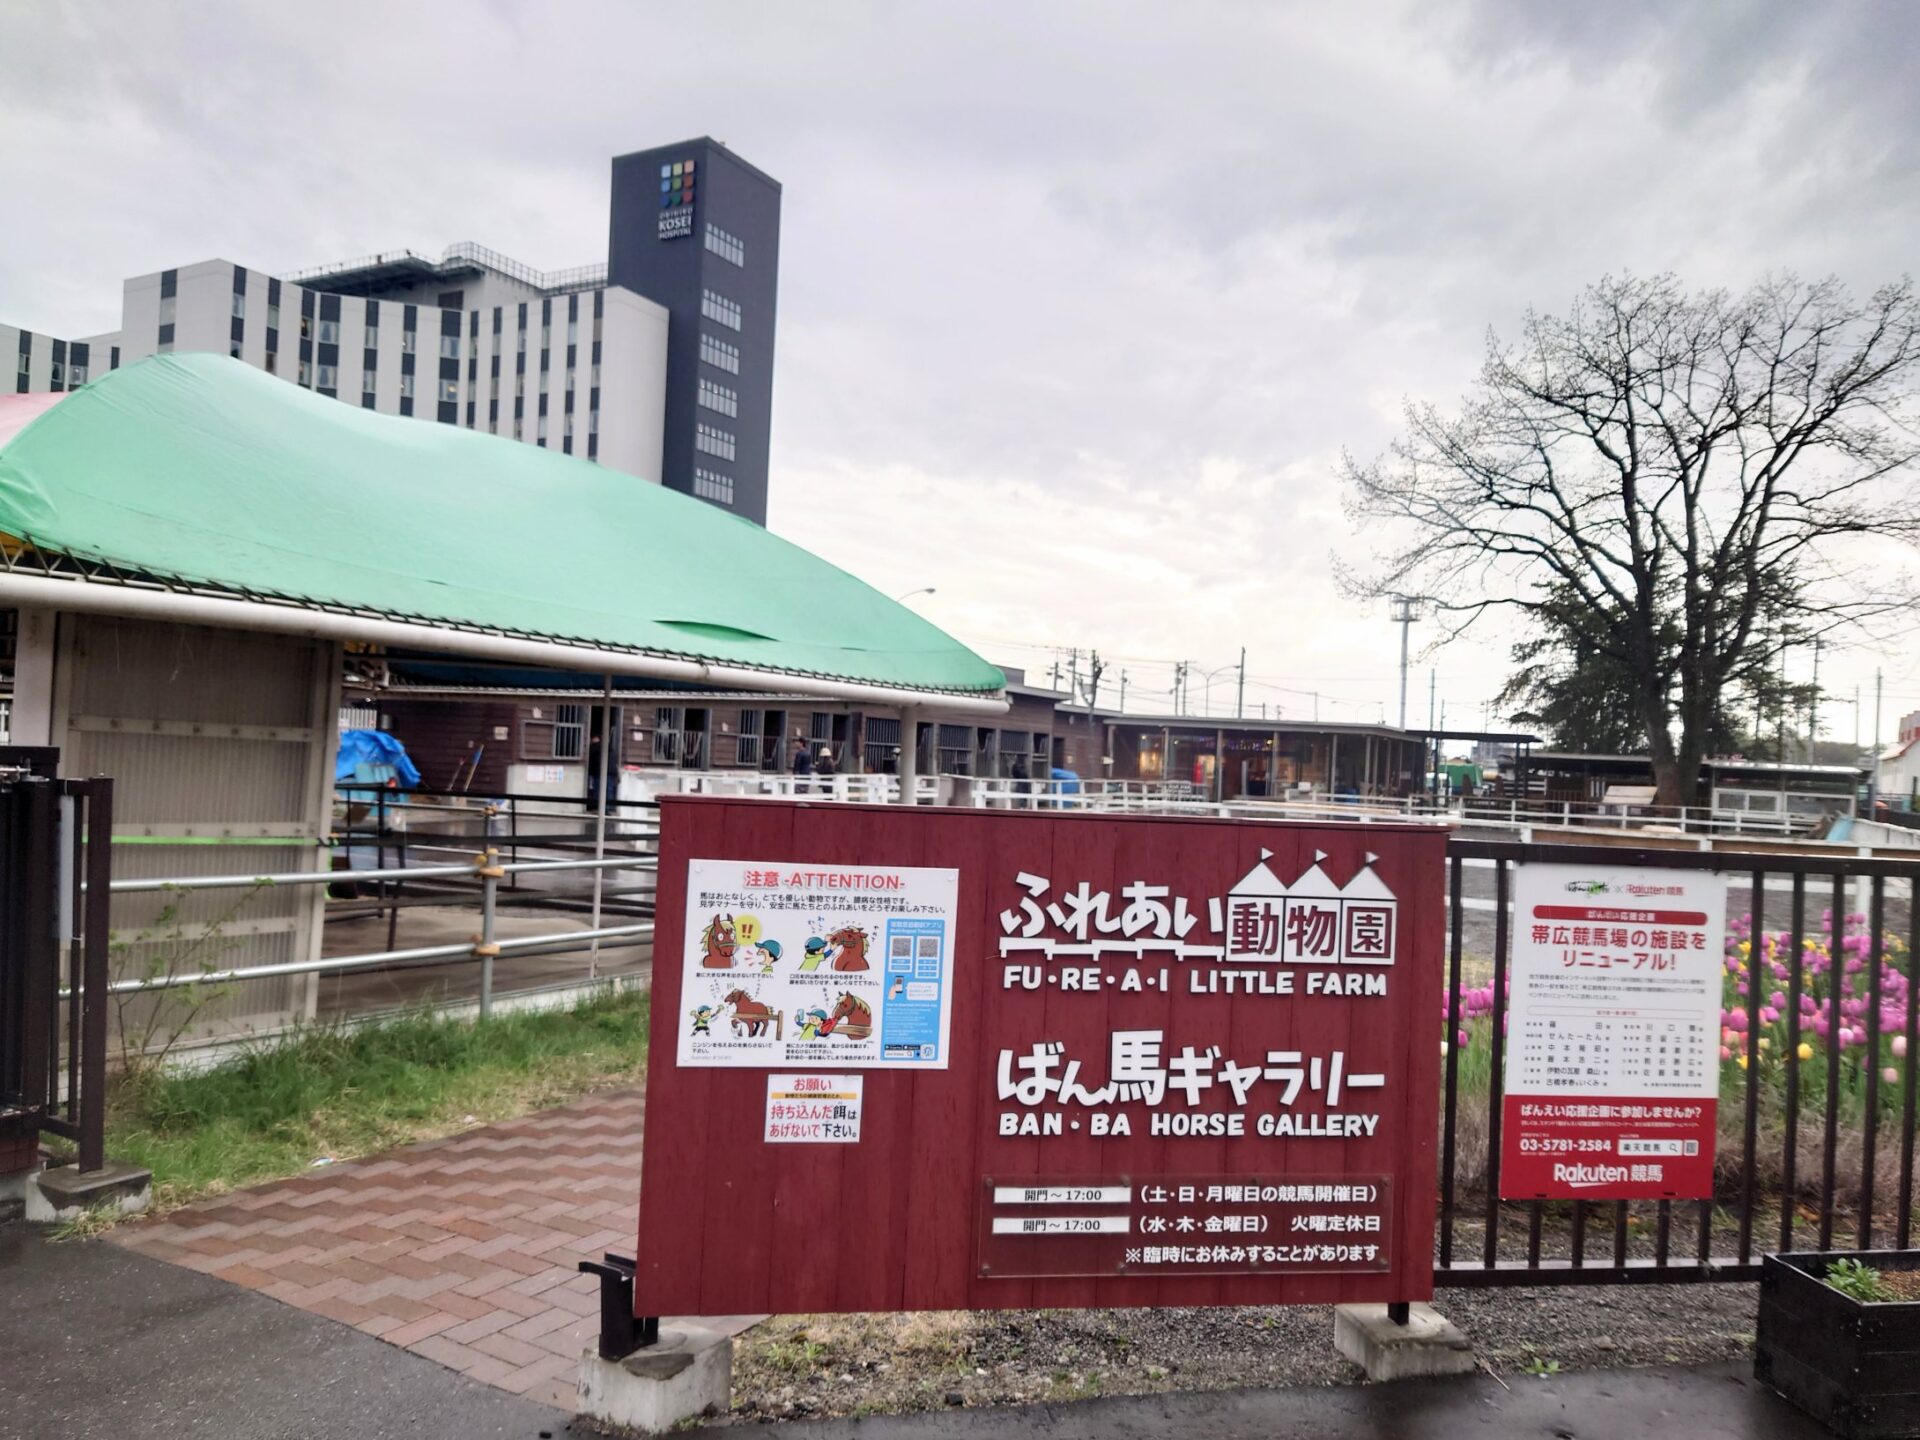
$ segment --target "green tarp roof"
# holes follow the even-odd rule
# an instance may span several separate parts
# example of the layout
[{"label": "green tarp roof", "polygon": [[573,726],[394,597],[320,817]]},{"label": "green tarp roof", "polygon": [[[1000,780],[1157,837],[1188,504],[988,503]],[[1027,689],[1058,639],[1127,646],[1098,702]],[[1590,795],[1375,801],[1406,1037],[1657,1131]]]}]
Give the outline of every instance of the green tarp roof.
[{"label": "green tarp roof", "polygon": [[705,503],[575,457],[423,420],[384,416],[307,391],[222,355],[159,355],[108,374],[59,401],[0,447],[0,530],[46,551],[191,586],[530,637],[915,689],[993,693],[1004,684],[1001,673],[929,622],[806,551]]}]

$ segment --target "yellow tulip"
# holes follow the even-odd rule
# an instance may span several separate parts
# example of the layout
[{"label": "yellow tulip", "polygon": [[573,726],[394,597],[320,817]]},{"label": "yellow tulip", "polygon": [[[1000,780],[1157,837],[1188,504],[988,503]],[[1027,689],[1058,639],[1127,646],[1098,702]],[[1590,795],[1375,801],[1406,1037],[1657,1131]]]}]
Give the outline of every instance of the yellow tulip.
[{"label": "yellow tulip", "polygon": [[1799,1046],[1797,1052],[1799,1059],[1803,1061],[1810,1060],[1813,1056],[1813,1048],[1810,1043],[1802,1042]]},{"label": "yellow tulip", "polygon": [[1737,1057],[1737,1063],[1743,1070],[1748,1068],[1749,1062],[1748,1056],[1743,1053]]},{"label": "yellow tulip", "polygon": [[1758,1039],[1758,1047],[1763,1050],[1769,1049],[1771,1044],[1770,1037],[1762,1037]]}]

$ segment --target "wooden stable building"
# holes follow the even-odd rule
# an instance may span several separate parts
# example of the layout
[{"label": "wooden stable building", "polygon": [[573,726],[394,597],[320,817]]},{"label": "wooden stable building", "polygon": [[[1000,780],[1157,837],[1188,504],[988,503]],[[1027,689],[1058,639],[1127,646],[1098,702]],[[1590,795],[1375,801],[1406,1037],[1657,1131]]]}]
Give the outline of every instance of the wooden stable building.
[{"label": "wooden stable building", "polygon": [[[598,775],[603,713],[610,707],[614,748],[607,761],[609,776],[654,776],[673,771],[789,773],[804,746],[811,769],[827,751],[838,773],[898,773],[903,707],[778,691],[749,692],[664,686],[638,677],[616,677],[609,691],[586,675],[459,662],[388,657],[350,667],[342,725],[381,729],[401,740],[429,786],[473,793],[587,798]],[[915,710],[916,773],[1009,778],[1044,778],[1053,765],[1099,775],[1099,731],[1058,716],[1059,693],[1027,686],[1016,671],[1008,673],[1006,714],[985,716],[941,704],[936,696]]]},{"label": "wooden stable building", "polygon": [[1281,720],[1222,719],[1187,716],[1133,716],[1110,713],[1100,715],[1113,779],[1184,782],[1206,797],[1222,801],[1244,798],[1277,798],[1304,793],[1367,797],[1403,796],[1420,788],[1423,748],[1420,739],[1389,726]]},{"label": "wooden stable building", "polygon": [[[1405,795],[1419,788],[1423,750],[1420,739],[1388,726],[1133,716],[1070,704],[1065,693],[1026,684],[1021,671],[1009,670],[1006,714],[987,718],[930,702],[915,709],[916,774],[1040,781],[1059,768],[1083,778],[1182,783],[1210,799],[1273,798],[1310,793],[1375,797]],[[389,731],[403,742],[429,784],[475,793],[586,797],[597,773],[602,707],[610,699],[585,676],[394,660],[379,678],[348,682],[352,722]],[[614,745],[607,773],[630,777],[648,791],[672,771],[787,773],[801,745],[813,760],[827,749],[839,773],[897,773],[902,735],[901,707],[782,694],[706,692],[617,679],[610,696]]]},{"label": "wooden stable building", "polygon": [[[1860,767],[1767,762],[1721,756],[1702,762],[1705,805],[1716,811],[1815,818],[1856,814],[1868,773]],[[1518,761],[1502,761],[1499,793],[1553,803],[1602,804],[1645,807],[1651,804],[1655,784],[1652,762],[1648,756],[1543,750],[1535,750]]]}]

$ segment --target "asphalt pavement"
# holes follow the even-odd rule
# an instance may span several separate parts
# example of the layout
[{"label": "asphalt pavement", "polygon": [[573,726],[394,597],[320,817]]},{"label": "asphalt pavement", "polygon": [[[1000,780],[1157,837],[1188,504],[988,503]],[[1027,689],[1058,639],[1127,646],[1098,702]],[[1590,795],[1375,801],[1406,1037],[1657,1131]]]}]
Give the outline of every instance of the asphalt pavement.
[{"label": "asphalt pavement", "polygon": [[776,1433],[780,1440],[972,1440],[1035,1436],[1053,1440],[1464,1440],[1640,1440],[1831,1440],[1826,1430],[1752,1381],[1748,1365],[1723,1365],[1699,1368],[1619,1369],[1500,1381],[1488,1375],[1376,1385],[1203,1392],[1000,1409],[952,1409],[903,1418],[791,1423],[729,1429],[729,1437]]},{"label": "asphalt pavement", "polygon": [[[32,1226],[0,1225],[0,1435],[52,1440],[293,1440],[332,1436],[362,1440],[572,1440],[586,1433],[561,1412],[520,1399],[340,1324],[211,1277],[97,1241],[54,1243]],[[1055,1440],[1460,1440],[1460,1436],[1516,1437],[1520,1440],[1751,1440],[1820,1440],[1827,1432],[1753,1382],[1746,1364],[1593,1371],[1499,1380],[1489,1375],[1394,1384],[1203,1392],[1025,1407],[952,1409],[914,1416],[730,1427],[729,1435],[779,1430],[781,1440],[985,1440],[989,1437],[1040,1436]]]},{"label": "asphalt pavement", "polygon": [[306,1440],[310,1437],[429,1440],[558,1440],[582,1434],[563,1413],[513,1396],[333,1321],[214,1278],[97,1241],[54,1243],[33,1226],[0,1224],[0,1435],[49,1440],[229,1440]]}]

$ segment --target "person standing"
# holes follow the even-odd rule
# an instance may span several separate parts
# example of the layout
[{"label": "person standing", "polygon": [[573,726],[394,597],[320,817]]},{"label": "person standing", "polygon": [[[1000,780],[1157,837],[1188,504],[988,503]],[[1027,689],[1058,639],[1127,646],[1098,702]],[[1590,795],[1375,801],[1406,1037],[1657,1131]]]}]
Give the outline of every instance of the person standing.
[{"label": "person standing", "polygon": [[791,772],[794,778],[793,793],[800,793],[812,788],[807,778],[812,773],[812,756],[807,741],[796,738],[790,761]]}]

